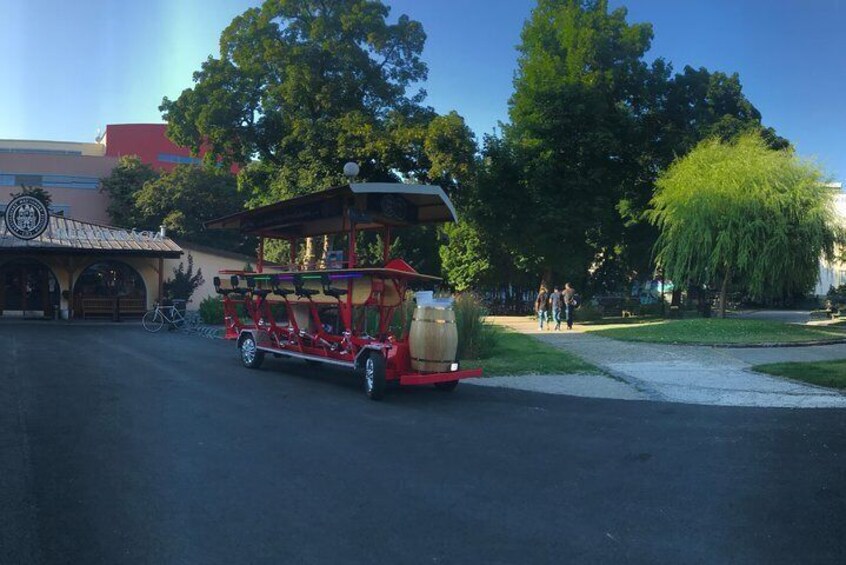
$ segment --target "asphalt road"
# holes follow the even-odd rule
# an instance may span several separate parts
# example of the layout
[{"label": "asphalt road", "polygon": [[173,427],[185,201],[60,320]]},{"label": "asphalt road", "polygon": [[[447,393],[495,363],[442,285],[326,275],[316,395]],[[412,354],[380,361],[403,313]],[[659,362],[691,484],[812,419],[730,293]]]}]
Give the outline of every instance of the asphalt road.
[{"label": "asphalt road", "polygon": [[714,407],[574,398],[461,385],[452,395],[428,389],[393,391],[382,404],[367,401],[350,374],[272,359],[259,372],[241,368],[231,343],[178,334],[148,335],[137,326],[72,327],[43,324],[2,325],[0,335],[4,355],[0,375],[0,564],[52,563],[111,564],[228,563],[754,563],[845,562],[846,554],[846,411]]}]

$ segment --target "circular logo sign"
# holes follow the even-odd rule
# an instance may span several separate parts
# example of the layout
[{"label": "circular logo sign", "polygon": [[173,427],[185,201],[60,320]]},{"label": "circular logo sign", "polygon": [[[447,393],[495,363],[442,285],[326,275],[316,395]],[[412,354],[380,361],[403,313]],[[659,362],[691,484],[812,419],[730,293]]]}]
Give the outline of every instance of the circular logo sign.
[{"label": "circular logo sign", "polygon": [[49,222],[49,213],[47,207],[38,199],[32,196],[25,195],[14,198],[6,207],[5,220],[7,229],[11,234],[20,239],[29,240],[36,238],[45,231]]}]

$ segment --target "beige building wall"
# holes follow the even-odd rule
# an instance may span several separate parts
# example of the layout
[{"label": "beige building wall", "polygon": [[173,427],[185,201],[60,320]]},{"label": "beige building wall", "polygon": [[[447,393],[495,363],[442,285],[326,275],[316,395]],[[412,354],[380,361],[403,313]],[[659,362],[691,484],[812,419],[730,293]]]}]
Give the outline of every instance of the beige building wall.
[{"label": "beige building wall", "polygon": [[218,296],[213,285],[213,277],[218,276],[219,270],[241,270],[248,262],[254,269],[256,264],[255,258],[244,255],[211,249],[206,247],[183,242],[177,242],[184,251],[184,255],[179,259],[165,259],[165,281],[173,276],[173,268],[177,268],[181,260],[187,269],[187,258],[189,254],[193,257],[195,271],[201,268],[205,283],[195,291],[192,297],[192,301],[188,306],[188,310],[197,310],[201,301],[209,296]]},{"label": "beige building wall", "polygon": [[[158,258],[120,257],[113,258],[101,255],[91,256],[72,256],[33,255],[33,256],[16,256],[15,259],[30,258],[41,262],[50,268],[57,279],[61,291],[72,289],[80,275],[86,268],[95,263],[108,260],[115,260],[128,264],[140,274],[146,287],[147,309],[152,309],[158,299]],[[225,252],[219,252],[204,247],[179,243],[185,253],[180,259],[163,259],[163,282],[172,277],[174,269],[182,262],[187,266],[187,255],[192,254],[195,270],[201,268],[205,282],[193,295],[187,310],[198,310],[200,302],[208,296],[218,296],[213,285],[213,278],[222,269],[240,270],[248,263],[254,267],[256,262],[248,256]],[[62,298],[60,306],[62,317],[67,318],[69,305],[67,299]]]},{"label": "beige building wall", "polygon": [[[7,204],[11,198],[11,194],[19,191],[21,183],[42,187],[51,194],[54,207],[60,210],[67,209],[66,215],[75,219],[105,225],[110,223],[107,211],[108,203],[108,195],[100,191],[98,182],[94,188],[45,186],[60,177],[77,177],[83,179],[100,179],[109,175],[119,159],[111,157],[53,155],[4,153],[0,144],[0,204]],[[42,183],[37,182],[39,177],[46,181]],[[146,229],[146,226],[136,226],[140,229]],[[159,229],[155,225],[151,229]]]},{"label": "beige building wall", "polygon": [[0,139],[0,152],[17,152],[21,153],[30,152],[56,152],[79,153],[84,156],[104,156],[106,152],[106,146],[104,142],[99,143],[95,142],[70,142],[54,141],[32,140],[10,140]]},{"label": "beige building wall", "polygon": [[[0,266],[7,261],[29,259],[40,262],[49,268],[55,277],[60,289],[60,305],[61,317],[67,319],[70,300],[61,295],[63,291],[71,291],[67,294],[72,296],[72,290],[79,276],[91,265],[102,261],[115,260],[128,264],[136,270],[143,279],[146,289],[147,309],[151,309],[158,298],[158,258],[124,257],[114,258],[102,255],[92,255],[88,256],[78,255],[71,256],[34,254],[32,255],[15,255],[0,260]],[[164,277],[165,281],[171,272],[167,267],[168,259],[165,259]]]}]

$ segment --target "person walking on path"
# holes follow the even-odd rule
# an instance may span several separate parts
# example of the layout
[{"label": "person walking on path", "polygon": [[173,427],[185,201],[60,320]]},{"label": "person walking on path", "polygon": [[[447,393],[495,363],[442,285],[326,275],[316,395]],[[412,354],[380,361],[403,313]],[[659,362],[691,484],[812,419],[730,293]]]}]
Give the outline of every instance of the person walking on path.
[{"label": "person walking on path", "polygon": [[575,290],[569,282],[565,284],[565,288],[562,294],[562,298],[565,310],[567,329],[572,331],[573,323],[573,311],[576,305],[575,295],[576,296]]},{"label": "person walking on path", "polygon": [[541,287],[536,299],[535,307],[538,317],[539,329],[544,330],[544,322],[547,321],[548,304],[549,298],[547,290],[545,286],[541,286]]},{"label": "person walking on path", "polygon": [[561,320],[561,314],[562,296],[558,286],[555,286],[553,292],[550,296],[550,304],[552,317],[555,324],[554,328],[557,332],[560,330]]}]

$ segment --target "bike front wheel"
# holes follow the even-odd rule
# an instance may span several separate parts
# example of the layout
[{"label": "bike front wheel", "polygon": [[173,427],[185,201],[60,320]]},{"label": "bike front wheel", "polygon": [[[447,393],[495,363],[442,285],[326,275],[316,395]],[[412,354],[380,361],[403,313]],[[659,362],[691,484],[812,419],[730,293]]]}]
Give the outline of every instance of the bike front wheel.
[{"label": "bike front wheel", "polygon": [[142,320],[142,324],[145,330],[154,333],[160,331],[164,324],[164,318],[159,310],[154,310],[146,313]]}]

